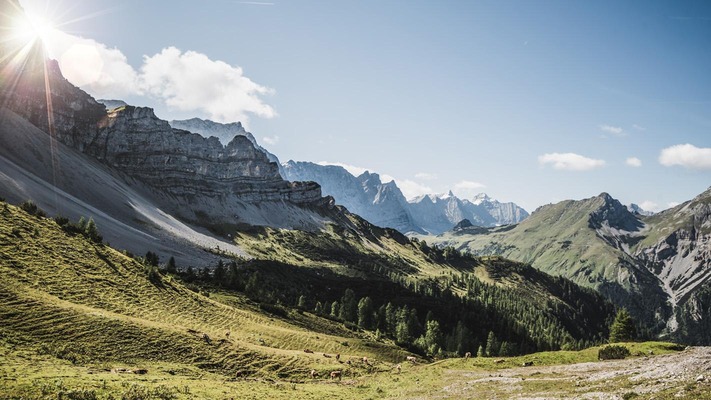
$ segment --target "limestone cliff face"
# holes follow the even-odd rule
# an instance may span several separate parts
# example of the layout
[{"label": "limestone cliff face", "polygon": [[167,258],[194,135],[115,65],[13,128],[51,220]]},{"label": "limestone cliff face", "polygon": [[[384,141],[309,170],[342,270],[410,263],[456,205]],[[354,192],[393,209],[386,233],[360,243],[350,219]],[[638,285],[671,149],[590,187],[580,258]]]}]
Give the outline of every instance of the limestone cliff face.
[{"label": "limestone cliff face", "polygon": [[315,202],[321,198],[320,186],[312,182],[286,182],[280,176],[277,163],[272,162],[244,136],[236,136],[224,147],[216,137],[206,138],[198,134],[171,128],[168,122],[157,118],[150,108],[126,106],[111,110],[100,124],[97,134],[83,145],[85,152],[128,174],[170,194],[190,199],[200,196],[219,198],[229,194],[248,202],[277,201],[289,201],[297,204]]}]

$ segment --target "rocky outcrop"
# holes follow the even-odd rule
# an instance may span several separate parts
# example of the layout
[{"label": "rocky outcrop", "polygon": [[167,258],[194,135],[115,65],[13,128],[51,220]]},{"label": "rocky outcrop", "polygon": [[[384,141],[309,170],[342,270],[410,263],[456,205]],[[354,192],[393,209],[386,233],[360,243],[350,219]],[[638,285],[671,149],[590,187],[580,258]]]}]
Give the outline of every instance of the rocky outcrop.
[{"label": "rocky outcrop", "polygon": [[631,232],[636,231],[643,227],[643,223],[623,205],[617,200],[613,198],[607,193],[601,193],[597,198],[601,204],[596,210],[590,213],[589,220],[589,226],[594,229],[599,229],[603,227],[612,228],[623,231]]},{"label": "rocky outcrop", "polygon": [[263,152],[271,162],[277,163],[281,176],[284,177],[281,164],[277,156],[273,154],[260,145],[252,134],[246,130],[240,122],[226,123],[224,124],[198,118],[194,118],[186,120],[173,120],[168,123],[174,128],[179,129],[199,134],[206,138],[213,137],[217,137],[223,145],[227,145],[236,136],[244,136],[252,143],[254,147]]},{"label": "rocky outcrop", "polygon": [[644,266],[658,276],[663,283],[672,303],[677,304],[684,302],[690,293],[705,282],[711,282],[711,188],[692,200],[648,218],[650,228],[644,240],[635,249],[634,255],[641,261]]},{"label": "rocky outcrop", "polygon": [[249,202],[278,201],[287,201],[298,204],[317,202],[321,196],[320,187],[312,182],[286,182],[279,175],[277,163],[270,162],[264,153],[256,148],[247,137],[240,135],[236,136],[225,146],[216,137],[206,138],[198,134],[172,128],[169,123],[156,117],[152,109],[127,106],[111,110],[100,124],[96,135],[82,143],[84,152],[154,187],[176,196],[191,199],[198,197],[223,197],[228,194],[234,195],[241,200]]}]

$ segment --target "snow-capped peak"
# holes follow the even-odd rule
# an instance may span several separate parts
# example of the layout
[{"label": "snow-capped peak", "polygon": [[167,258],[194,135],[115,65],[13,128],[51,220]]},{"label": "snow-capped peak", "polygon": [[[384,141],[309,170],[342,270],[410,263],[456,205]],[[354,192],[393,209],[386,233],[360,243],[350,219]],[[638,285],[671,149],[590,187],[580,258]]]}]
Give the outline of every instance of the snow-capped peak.
[{"label": "snow-capped peak", "polygon": [[476,205],[479,205],[484,202],[490,202],[494,201],[493,199],[489,197],[486,193],[480,193],[478,194],[472,198],[472,203]]}]

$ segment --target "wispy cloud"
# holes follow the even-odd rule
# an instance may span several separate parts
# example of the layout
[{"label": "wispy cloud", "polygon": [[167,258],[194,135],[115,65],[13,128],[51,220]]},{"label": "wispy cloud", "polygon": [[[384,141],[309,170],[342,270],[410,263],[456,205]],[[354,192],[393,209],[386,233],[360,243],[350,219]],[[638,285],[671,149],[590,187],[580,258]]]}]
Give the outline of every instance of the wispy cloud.
[{"label": "wispy cloud", "polygon": [[645,200],[639,204],[639,206],[642,210],[646,211],[657,212],[661,211],[659,206],[658,204],[654,202],[649,200]]},{"label": "wispy cloud", "polygon": [[636,157],[630,157],[625,160],[626,165],[627,165],[631,167],[641,167],[642,165],[642,163],[640,159]]},{"label": "wispy cloud", "polygon": [[633,129],[640,131],[646,131],[646,128],[636,124],[634,124],[632,125]]},{"label": "wispy cloud", "polygon": [[677,206],[681,204],[682,203],[676,202],[672,201],[674,202],[669,202],[667,205],[668,208],[672,208]]},{"label": "wispy cloud", "polygon": [[604,124],[599,126],[600,130],[617,136],[625,136],[626,134],[623,128]]},{"label": "wispy cloud", "polygon": [[421,172],[414,174],[415,178],[425,180],[434,180],[438,178],[437,174],[431,173]]},{"label": "wispy cloud", "polygon": [[68,80],[98,98],[120,99],[129,96],[149,96],[176,110],[200,112],[209,118],[221,122],[241,121],[247,125],[250,116],[273,118],[278,114],[272,107],[264,102],[263,96],[273,94],[274,90],[258,84],[245,76],[242,68],[217,60],[212,60],[205,55],[194,51],[182,51],[174,47],[168,47],[153,56],[144,56],[140,69],[134,69],[119,49],[109,47],[92,39],[87,39],[58,31],[49,38],[46,44],[51,57],[59,60],[63,73]]},{"label": "wispy cloud", "polygon": [[670,167],[671,166],[682,166],[686,168],[702,170],[711,169],[711,148],[700,148],[688,143],[686,144],[680,144],[668,147],[663,149],[660,154],[659,159],[660,164]]},{"label": "wispy cloud", "polygon": [[270,119],[277,115],[274,109],[263,102],[260,96],[273,93],[273,90],[255,83],[244,75],[240,67],[230,65],[224,62],[211,60],[206,55],[191,51],[184,52],[174,47],[170,47],[151,57],[145,57],[139,79],[140,85],[147,93],[164,101],[169,106],[184,111],[201,110],[208,113],[211,118],[221,122],[228,122],[239,120],[245,122],[249,119],[247,113]]},{"label": "wispy cloud", "polygon": [[433,193],[433,189],[430,187],[412,180],[404,179],[406,180],[396,180],[396,183],[407,200],[415,197],[427,194]]},{"label": "wispy cloud", "polygon": [[543,166],[548,165],[552,165],[554,169],[558,170],[581,171],[585,171],[594,169],[604,167],[606,163],[604,160],[590,158],[574,153],[548,153],[538,157],[539,164]]},{"label": "wispy cloud", "polygon": [[271,145],[275,145],[280,141],[280,137],[276,135],[272,136],[267,136],[263,137],[263,141],[267,144]]},{"label": "wispy cloud", "polygon": [[358,176],[362,174],[367,171],[372,171],[372,169],[356,166],[338,162],[321,161],[316,164],[324,166],[328,165],[339,166],[345,169],[351,174],[355,176]]},{"label": "wispy cloud", "polygon": [[455,184],[454,187],[456,189],[479,189],[484,188],[487,186],[483,184],[478,182],[464,180]]},{"label": "wispy cloud", "polygon": [[471,198],[480,193],[482,189],[487,186],[479,182],[466,180],[462,180],[455,184],[452,190],[455,195],[460,198]]}]

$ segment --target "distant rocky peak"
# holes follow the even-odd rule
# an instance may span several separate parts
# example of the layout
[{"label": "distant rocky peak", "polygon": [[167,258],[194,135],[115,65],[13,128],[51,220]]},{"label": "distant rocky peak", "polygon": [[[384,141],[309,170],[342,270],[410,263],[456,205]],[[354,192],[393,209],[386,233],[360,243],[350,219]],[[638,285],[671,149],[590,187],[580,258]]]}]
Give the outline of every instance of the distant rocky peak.
[{"label": "distant rocky peak", "polygon": [[188,131],[199,134],[205,137],[209,137],[213,136],[218,138],[222,144],[228,144],[234,137],[240,135],[245,136],[252,141],[254,145],[258,145],[253,135],[245,130],[241,122],[223,123],[214,122],[214,121],[197,118],[192,118],[185,120],[174,120],[170,121],[170,125],[174,128]]},{"label": "distant rocky peak", "polygon": [[589,214],[589,226],[595,229],[600,229],[603,225],[607,225],[612,228],[628,231],[637,231],[642,228],[644,224],[622,204],[616,199],[611,196],[608,193],[604,192],[594,198],[593,204],[596,208]]},{"label": "distant rocky peak", "polygon": [[654,212],[645,210],[643,209],[638,205],[634,203],[632,203],[626,206],[629,211],[634,214],[637,214],[646,216],[650,216],[655,214]]},{"label": "distant rocky peak", "polygon": [[380,175],[376,173],[372,173],[366,170],[360,175],[356,178],[365,186],[377,186],[382,185],[381,178],[380,180]]},{"label": "distant rocky peak", "polygon": [[[478,205],[485,202],[492,202],[492,200],[491,196],[490,198],[486,193],[480,193],[473,197],[472,202],[474,204]],[[493,201],[497,201],[495,200],[493,200]]]}]

